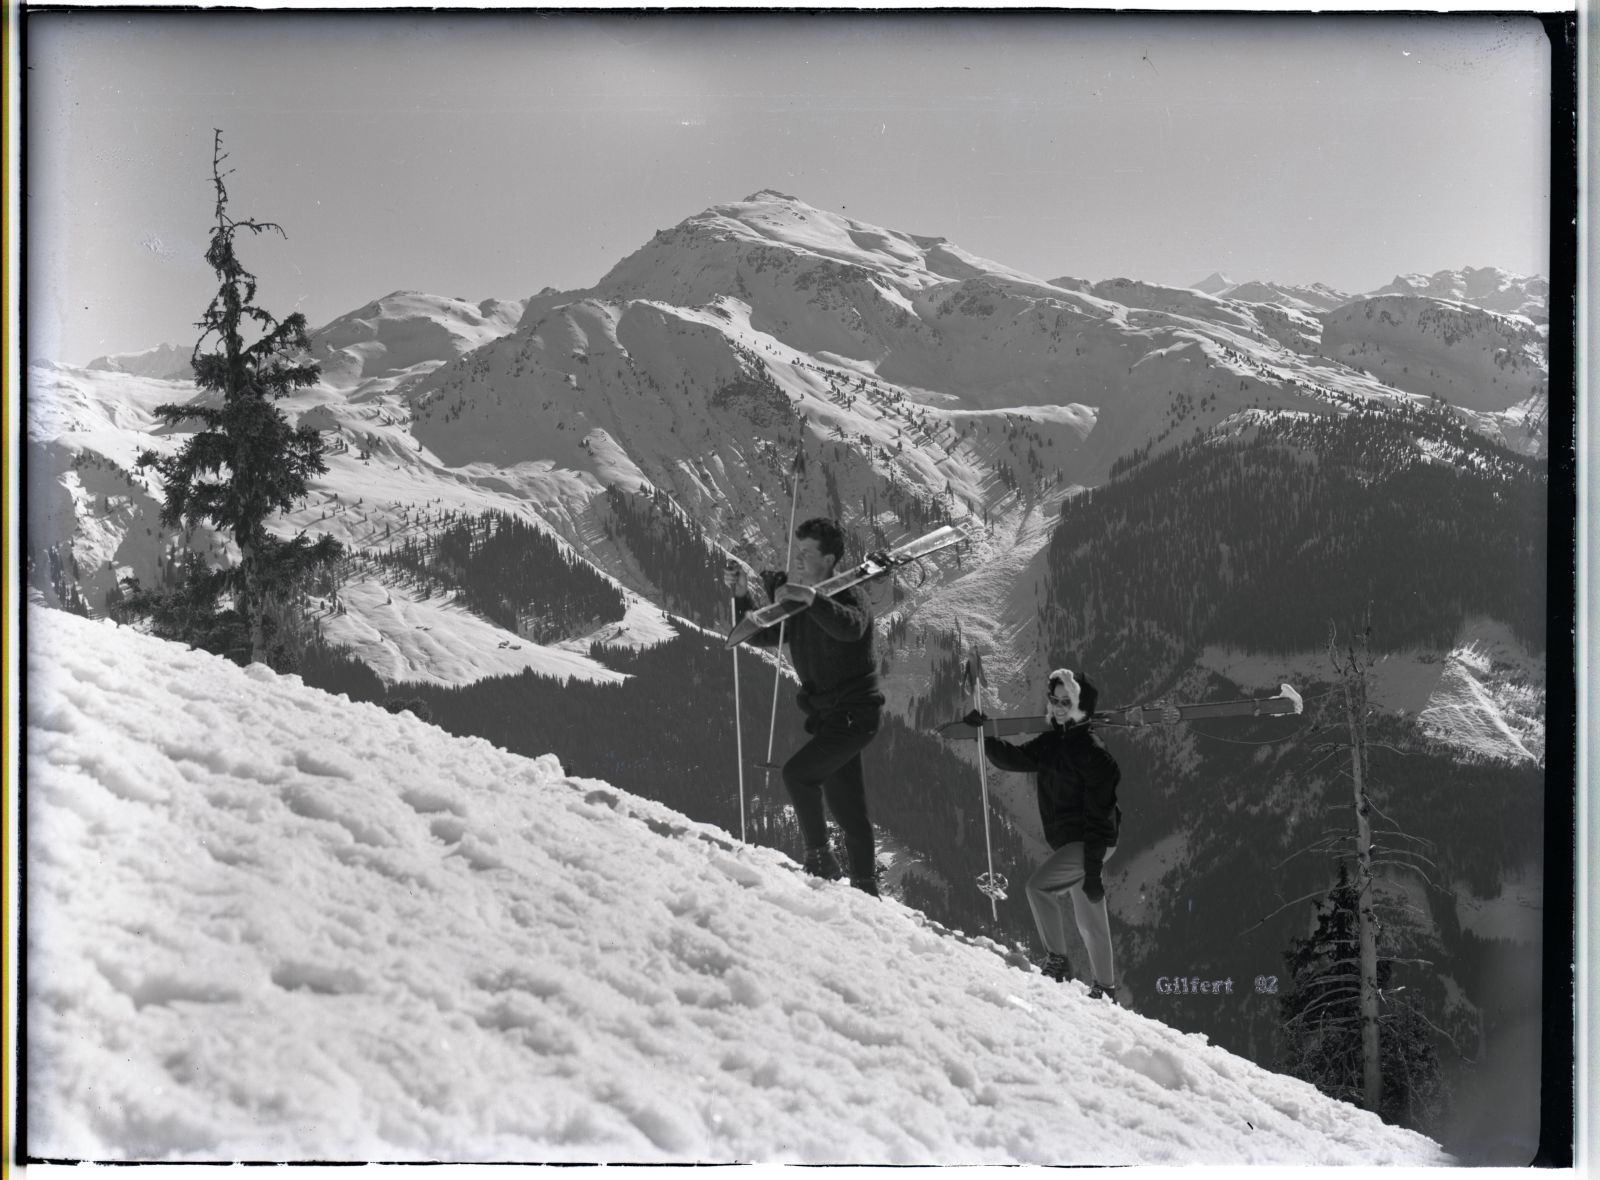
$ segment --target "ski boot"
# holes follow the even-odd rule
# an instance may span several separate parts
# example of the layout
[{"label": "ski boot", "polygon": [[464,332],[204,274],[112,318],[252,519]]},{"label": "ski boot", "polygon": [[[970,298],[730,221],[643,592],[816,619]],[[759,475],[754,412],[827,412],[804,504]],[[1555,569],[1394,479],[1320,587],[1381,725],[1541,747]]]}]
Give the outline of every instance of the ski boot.
[{"label": "ski boot", "polygon": [[830,848],[824,847],[808,849],[803,862],[803,868],[806,873],[828,881],[839,880],[843,874]]},{"label": "ski boot", "polygon": [[868,875],[862,876],[850,875],[849,882],[851,886],[873,897],[881,897],[877,873],[875,870]]},{"label": "ski boot", "polygon": [[1060,983],[1068,982],[1073,978],[1069,960],[1065,955],[1049,952],[1041,968],[1042,973],[1048,978]]},{"label": "ski boot", "polygon": [[1109,999],[1112,1004],[1116,1004],[1116,990],[1114,986],[1100,984],[1098,981],[1094,981],[1088,993],[1089,999]]}]

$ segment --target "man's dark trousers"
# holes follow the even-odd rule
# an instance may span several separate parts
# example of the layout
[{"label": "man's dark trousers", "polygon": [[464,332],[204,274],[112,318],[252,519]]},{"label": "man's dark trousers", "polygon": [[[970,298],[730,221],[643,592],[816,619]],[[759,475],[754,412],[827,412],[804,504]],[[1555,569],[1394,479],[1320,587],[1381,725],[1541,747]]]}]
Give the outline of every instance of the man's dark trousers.
[{"label": "man's dark trousers", "polygon": [[823,808],[824,801],[843,832],[851,877],[870,877],[875,870],[875,843],[867,807],[860,754],[879,731],[881,715],[877,706],[840,707],[808,718],[807,726],[814,736],[785,763],[782,772],[807,848],[819,848],[828,846],[827,826]]}]

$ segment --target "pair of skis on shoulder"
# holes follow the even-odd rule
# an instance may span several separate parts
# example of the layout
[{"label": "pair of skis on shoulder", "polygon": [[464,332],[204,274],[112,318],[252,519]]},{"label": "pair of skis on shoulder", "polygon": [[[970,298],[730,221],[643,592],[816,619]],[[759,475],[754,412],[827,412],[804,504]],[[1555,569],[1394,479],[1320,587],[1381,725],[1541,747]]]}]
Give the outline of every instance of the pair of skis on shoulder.
[{"label": "pair of skis on shoulder", "polygon": [[[1303,711],[1303,702],[1298,692],[1285,682],[1276,696],[1176,705],[1155,703],[1095,713],[1089,717],[1090,724],[1117,727],[1138,727],[1223,717],[1300,715]],[[983,723],[982,731],[985,736],[1000,737],[1047,732],[1053,724],[1047,715],[991,717]],[[963,719],[938,726],[937,733],[947,739],[975,739],[979,729]]]},{"label": "pair of skis on shoulder", "polygon": [[[947,525],[895,548],[869,554],[859,563],[817,584],[814,589],[818,596],[827,597],[880,576],[902,566],[911,565],[932,554],[966,541],[968,537],[960,528]],[[731,649],[743,643],[758,631],[773,626],[804,611],[806,606],[796,601],[787,600],[772,603],[744,615],[728,634],[725,646]]]},{"label": "pair of skis on shoulder", "polygon": [[[1175,705],[1159,702],[1117,710],[1093,713],[1089,718],[1090,724],[1123,727],[1137,727],[1219,717],[1300,715],[1303,711],[1303,700],[1292,686],[1284,683],[1274,697]],[[1048,732],[1054,724],[1048,715],[989,717],[979,727],[962,719],[939,726],[936,732],[943,738],[975,740],[980,736],[997,737]],[[977,878],[978,889],[991,898],[992,911],[998,901],[1006,899],[1009,883],[1004,876],[994,871],[991,850],[989,870]],[[988,842],[988,787],[984,756],[980,754],[978,761],[983,798],[986,846]]]}]

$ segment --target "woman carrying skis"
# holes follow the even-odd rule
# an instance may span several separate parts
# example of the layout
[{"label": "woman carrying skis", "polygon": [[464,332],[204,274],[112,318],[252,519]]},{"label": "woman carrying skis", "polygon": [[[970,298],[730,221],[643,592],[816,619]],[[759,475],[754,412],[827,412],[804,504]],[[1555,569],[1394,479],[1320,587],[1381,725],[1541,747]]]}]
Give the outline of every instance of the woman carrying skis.
[{"label": "woman carrying skis", "polygon": [[[989,762],[1002,770],[1034,773],[1044,836],[1053,851],[1027,881],[1026,892],[1047,957],[1043,970],[1048,977],[1063,982],[1072,977],[1067,956],[1067,912],[1069,904],[1094,974],[1090,997],[1115,999],[1115,970],[1102,875],[1103,864],[1115,850],[1122,816],[1115,797],[1121,770],[1100,739],[1091,732],[1089,719],[1097,704],[1098,691],[1088,678],[1063,667],[1049,674],[1047,704],[1051,729],[1018,746],[985,736],[984,749]],[[965,717],[968,724],[980,727],[989,719],[976,709]]]}]

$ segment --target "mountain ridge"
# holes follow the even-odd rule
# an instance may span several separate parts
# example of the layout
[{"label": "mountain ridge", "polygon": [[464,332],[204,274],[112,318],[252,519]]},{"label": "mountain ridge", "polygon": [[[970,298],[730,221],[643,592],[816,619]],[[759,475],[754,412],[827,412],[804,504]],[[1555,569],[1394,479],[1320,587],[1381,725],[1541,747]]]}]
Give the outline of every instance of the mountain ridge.
[{"label": "mountain ridge", "polygon": [[[518,495],[522,512],[615,576],[629,564],[603,541],[598,497],[607,486],[665,492],[725,549],[752,561],[785,548],[789,459],[800,446],[824,459],[799,485],[806,511],[845,511],[864,545],[904,534],[884,509],[908,498],[935,505],[983,539],[973,555],[1001,551],[989,541],[995,525],[1034,554],[1044,535],[1004,523],[1052,513],[1076,488],[1104,483],[1117,463],[1259,414],[1342,412],[1347,405],[1404,403],[1439,392],[1405,376],[1407,353],[1364,337],[1367,317],[1339,318],[1336,341],[1367,373],[1322,355],[1325,316],[1120,278],[1069,289],[966,255],[942,237],[896,232],[814,208],[774,189],[708,208],[627,256],[592,289],[475,304],[398,290],[315,330],[314,347],[331,374],[316,393],[285,405],[341,447],[327,486],[364,474],[378,458],[397,466],[384,494],[400,504],[425,487],[472,512]],[[934,608],[957,587],[938,571],[919,601],[947,626],[963,614],[994,618],[997,643],[1035,617],[1026,597],[998,584],[954,612]],[[1542,418],[1541,389],[1526,380],[1503,393],[1508,409],[1463,409],[1473,428],[1517,447]],[[295,527],[334,527],[348,541],[369,543],[401,523],[363,503],[355,528],[351,506],[322,494],[288,522]],[[130,561],[102,547],[85,555],[94,598],[110,587],[106,568],[153,569],[149,558]],[[995,668],[1003,692],[1021,687],[1021,654],[997,653]],[[928,261],[949,258],[988,268],[980,278],[951,278]],[[1487,314],[1468,324],[1467,341],[1504,328],[1506,321]],[[1419,336],[1425,303],[1385,331]],[[1522,372],[1536,373],[1542,358],[1529,337]],[[1479,370],[1495,352],[1486,345],[1471,354]]]}]

